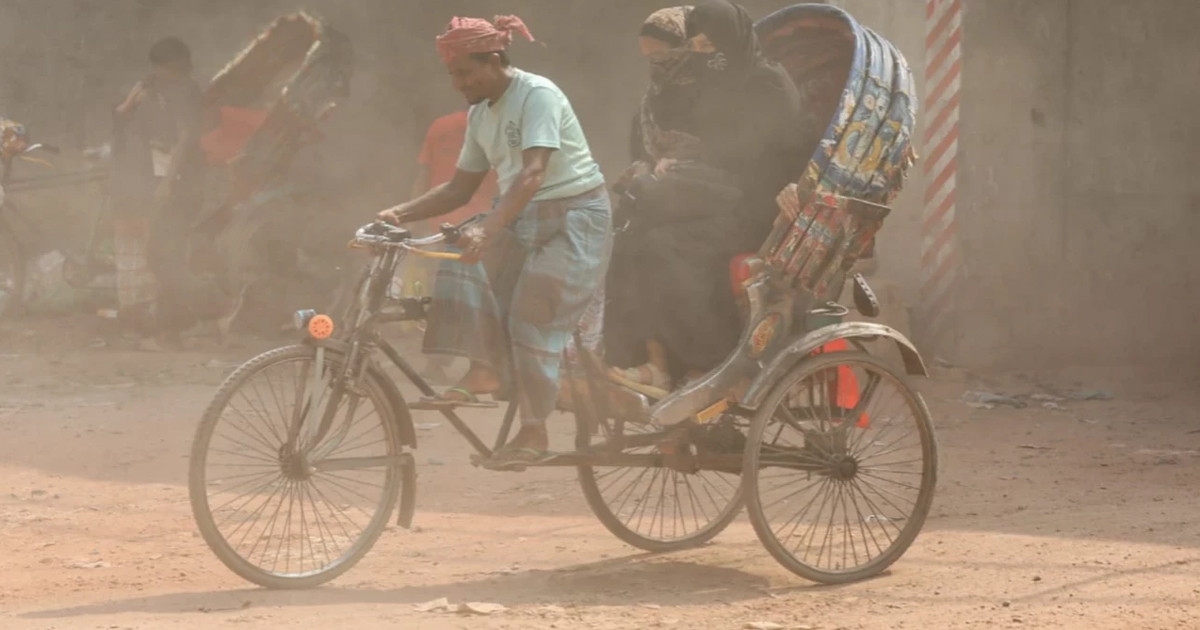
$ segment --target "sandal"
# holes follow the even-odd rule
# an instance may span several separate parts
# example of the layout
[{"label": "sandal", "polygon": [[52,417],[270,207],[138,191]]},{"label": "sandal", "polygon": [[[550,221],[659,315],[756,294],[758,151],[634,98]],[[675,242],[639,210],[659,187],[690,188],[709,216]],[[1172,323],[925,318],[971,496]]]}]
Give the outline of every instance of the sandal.
[{"label": "sandal", "polygon": [[420,402],[421,408],[425,409],[462,407],[475,408],[494,408],[498,406],[496,402],[485,402],[480,400],[477,394],[462,387],[452,387],[445,390],[440,396],[432,397],[421,397]]},{"label": "sandal", "polygon": [[552,452],[531,447],[518,447],[504,446],[493,453],[491,457],[481,462],[483,468],[496,471],[523,471],[527,466],[542,464],[555,459],[558,455]]}]

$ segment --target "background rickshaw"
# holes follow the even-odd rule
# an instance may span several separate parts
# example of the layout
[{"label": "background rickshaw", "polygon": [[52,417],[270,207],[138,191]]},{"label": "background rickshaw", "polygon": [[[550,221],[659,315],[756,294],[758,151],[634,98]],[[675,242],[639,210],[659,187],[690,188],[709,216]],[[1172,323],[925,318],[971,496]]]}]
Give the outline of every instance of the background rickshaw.
[{"label": "background rickshaw", "polygon": [[[590,352],[579,351],[565,384],[576,423],[575,449],[538,465],[576,468],[588,504],[606,528],[632,546],[659,552],[698,546],[720,533],[745,506],[763,546],[790,571],[822,583],[844,583],[880,573],[902,555],[919,532],[932,502],[937,468],[936,445],[927,407],[906,379],[926,373],[922,359],[905,336],[879,323],[843,321],[849,310],[835,302],[848,282],[854,286],[854,303],[864,316],[878,315],[878,304],[853,266],[869,249],[914,158],[909,144],[915,115],[912,75],[903,57],[890,43],[836,7],[803,4],[774,13],[757,24],[766,52],[789,69],[824,132],[799,180],[779,193],[780,216],[762,249],[731,263],[733,286],[744,308],[744,331],[736,351],[709,374],[657,400],[609,381]],[[517,407],[510,402],[494,445],[489,449],[446,401],[408,403],[375,358],[381,353],[426,397],[434,391],[378,332],[383,323],[423,319],[428,298],[388,296],[393,275],[409,254],[455,257],[428,247],[457,237],[457,226],[419,240],[404,229],[374,222],[359,229],[352,243],[372,253],[351,308],[334,318],[306,310],[296,314],[304,342],[263,353],[231,373],[204,414],[193,443],[189,487],[194,514],[206,543],[232,571],[260,585],[282,588],[307,587],[327,581],[349,569],[376,541],[393,513],[407,527],[414,513],[416,436],[411,410],[438,410],[473,447],[479,461],[507,442]],[[866,351],[872,341],[891,342],[898,348],[904,366],[893,366]]]},{"label": "background rickshaw", "polygon": [[[74,289],[90,288],[92,281],[106,272],[111,276],[112,266],[96,261],[93,249],[103,213],[95,212],[93,220],[86,222],[87,242],[83,247],[71,247],[78,240],[70,237],[80,230],[72,230],[73,222],[63,215],[53,216],[53,224],[34,210],[39,207],[61,207],[69,203],[68,191],[106,180],[107,168],[93,160],[88,150],[81,155],[65,154],[57,147],[33,141],[26,125],[0,116],[0,317],[23,313],[31,296],[43,306],[47,303],[70,301],[70,293],[63,299],[62,282]],[[14,200],[29,193],[50,195],[29,207]],[[38,170],[14,178],[18,162],[34,163]],[[42,269],[34,269],[34,277],[30,278],[31,268],[53,262],[61,269],[53,275]],[[44,250],[52,247],[58,250],[45,257]],[[63,162],[73,165],[62,170]]]},{"label": "background rickshaw", "polygon": [[[201,294],[217,303],[234,302],[223,323],[230,324],[241,313],[247,297],[273,306],[264,312],[284,318],[291,311],[280,303],[280,291],[329,295],[338,280],[317,261],[324,252],[304,250],[302,243],[307,211],[317,211],[292,184],[290,172],[302,149],[320,140],[319,125],[348,94],[354,56],[348,39],[314,14],[300,12],[282,16],[270,24],[213,77],[204,91],[205,133],[199,140],[208,164],[205,211],[195,219],[188,255]],[[109,213],[100,210],[90,213],[83,248],[52,244],[66,252],[62,279],[77,289],[108,291],[107,299],[93,300],[110,304],[115,301]],[[93,159],[84,170],[40,175],[19,180],[9,180],[13,160],[43,145],[30,144],[24,127],[11,121],[0,121],[0,165],[8,193],[76,185],[105,179],[108,165]],[[0,217],[0,316],[19,309],[28,291],[25,274],[33,249],[10,224],[10,218],[23,219],[24,232],[38,232],[33,222],[6,207]],[[197,307],[207,314],[221,307],[198,300]]]},{"label": "background rickshaw", "polygon": [[210,190],[222,191],[218,197],[208,200],[206,213],[196,221],[192,253],[193,269],[215,277],[222,292],[233,299],[233,310],[225,314],[224,323],[229,326],[249,301],[276,306],[265,311],[285,318],[290,311],[278,303],[287,291],[330,292],[337,279],[320,277],[322,264],[305,264],[303,246],[306,211],[314,210],[295,185],[293,166],[301,151],[320,140],[319,126],[348,94],[353,68],[353,51],[349,39],[315,14],[300,12],[280,17],[267,27],[212,79],[203,95],[208,131],[200,140],[209,165]]}]

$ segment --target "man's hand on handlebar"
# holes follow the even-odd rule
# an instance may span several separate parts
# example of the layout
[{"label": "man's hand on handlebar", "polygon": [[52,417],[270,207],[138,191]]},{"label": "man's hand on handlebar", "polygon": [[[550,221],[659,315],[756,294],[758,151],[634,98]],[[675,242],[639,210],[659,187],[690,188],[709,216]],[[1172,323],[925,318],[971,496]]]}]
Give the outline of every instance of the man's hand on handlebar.
[{"label": "man's hand on handlebar", "polygon": [[461,262],[465,264],[474,264],[480,261],[490,241],[492,232],[484,221],[463,227],[459,232],[459,237],[454,244],[462,250]]},{"label": "man's hand on handlebar", "polygon": [[392,225],[400,225],[407,221],[403,215],[406,208],[406,203],[380,211],[377,215],[378,219]]}]

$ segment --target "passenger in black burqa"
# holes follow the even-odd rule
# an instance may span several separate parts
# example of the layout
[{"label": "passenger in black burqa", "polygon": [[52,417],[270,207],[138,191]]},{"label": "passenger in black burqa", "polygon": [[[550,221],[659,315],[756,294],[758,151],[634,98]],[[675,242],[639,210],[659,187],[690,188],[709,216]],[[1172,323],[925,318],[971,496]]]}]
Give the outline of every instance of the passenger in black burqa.
[{"label": "passenger in black burqa", "polygon": [[775,195],[797,176],[804,163],[799,96],[786,70],[763,55],[750,17],[743,7],[721,0],[704,0],[693,7],[666,8],[651,15],[640,29],[639,45],[651,68],[651,81],[634,125],[634,163],[617,186],[624,200],[614,220],[619,229],[608,279],[604,334],[606,359],[617,379],[661,390],[715,367],[733,350],[741,332],[735,301],[729,289],[729,263],[735,255],[757,251],[768,235],[777,212]]}]

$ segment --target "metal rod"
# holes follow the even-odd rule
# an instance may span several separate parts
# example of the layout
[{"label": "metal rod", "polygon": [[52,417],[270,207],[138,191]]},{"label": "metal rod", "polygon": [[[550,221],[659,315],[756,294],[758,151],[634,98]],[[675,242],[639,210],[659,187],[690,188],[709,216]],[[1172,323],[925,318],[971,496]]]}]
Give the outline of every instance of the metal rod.
[{"label": "metal rod", "polygon": [[385,456],[335,458],[325,459],[312,464],[314,469],[321,472],[383,468],[392,463],[403,463],[401,457],[383,455]]},{"label": "metal rod", "polygon": [[518,404],[516,400],[508,402],[503,420],[494,445],[493,450],[498,450],[507,444],[512,425],[518,408]]},{"label": "metal rod", "polygon": [[[527,465],[530,467],[570,467],[584,465],[597,467],[652,468],[667,467],[667,456],[661,453],[653,453],[641,454],[574,451],[559,454],[553,459],[543,463]],[[729,455],[703,454],[694,458],[698,471],[718,471],[736,474],[742,471],[743,454]],[[784,467],[805,470],[801,465],[783,466]]]},{"label": "metal rod", "polygon": [[[424,396],[437,397],[436,393],[432,388],[408,362],[389,344],[384,340],[376,335],[374,341],[384,354]],[[471,445],[476,451],[485,457],[491,457],[492,452],[478,436],[453,410],[439,410],[443,416]]]}]

